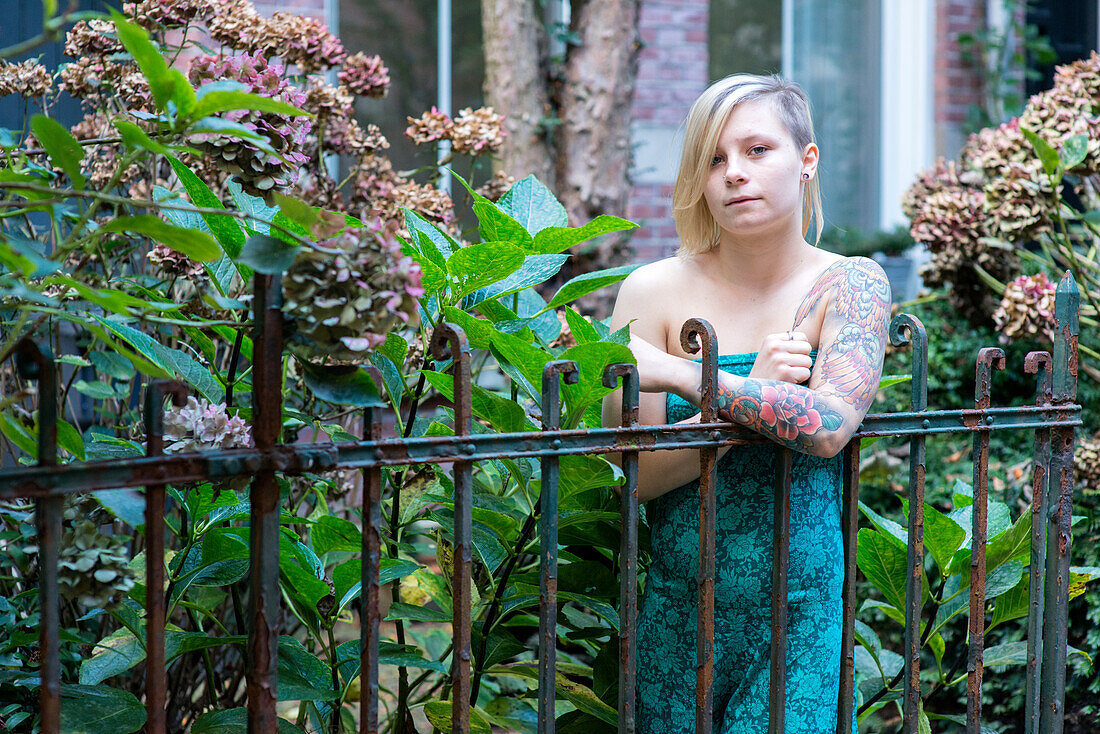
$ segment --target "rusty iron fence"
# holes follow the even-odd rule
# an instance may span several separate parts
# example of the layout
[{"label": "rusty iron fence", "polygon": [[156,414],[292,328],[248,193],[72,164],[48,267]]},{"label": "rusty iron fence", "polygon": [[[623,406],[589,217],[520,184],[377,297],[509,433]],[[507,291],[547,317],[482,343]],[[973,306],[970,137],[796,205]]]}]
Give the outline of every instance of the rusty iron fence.
[{"label": "rusty iron fence", "polygon": [[[122,487],[144,487],[146,495],[147,587],[146,732],[160,734],[166,731],[165,597],[152,591],[164,588],[164,521],[166,484],[251,476],[251,585],[247,691],[249,732],[276,731],[277,623],[279,615],[279,489],[275,474],[353,468],[364,471],[360,637],[362,682],[359,732],[378,733],[382,467],[443,461],[453,465],[455,506],[453,588],[452,720],[454,733],[470,731],[471,624],[470,620],[472,472],[475,461],[503,457],[539,457],[542,469],[539,732],[554,732],[558,461],[562,455],[620,452],[625,480],[621,493],[621,554],[619,732],[635,732],[635,690],[638,521],[637,452],[661,449],[697,449],[701,460],[696,701],[696,732],[710,734],[712,723],[716,455],[719,446],[763,442],[758,435],[716,420],[717,343],[710,325],[696,318],[683,325],[683,348],[701,354],[704,371],[702,421],[693,425],[639,426],[637,376],[633,364],[610,365],[604,384],[622,387],[622,426],[588,430],[559,430],[559,380],[577,380],[574,362],[550,361],[543,374],[542,432],[475,435],[472,430],[470,351],[461,329],[446,323],[435,328],[432,345],[437,360],[453,360],[455,436],[384,439],[379,411],[365,408],[363,441],[331,444],[280,445],[282,324],[280,277],[259,275],[255,281],[253,448],[162,456],[162,410],[166,396],[180,402],[185,397],[179,384],[153,382],[146,396],[147,457],[57,465],[57,373],[53,360],[28,339],[21,342],[16,353],[20,373],[39,384],[38,464],[0,475],[0,499],[36,498],[40,555],[41,653],[40,702],[43,733],[60,731],[58,546],[63,495]],[[973,499],[970,592],[967,732],[980,734],[983,658],[988,444],[992,431],[1035,431],[1025,732],[1059,734],[1062,730],[1065,685],[1074,432],[1081,423],[1076,393],[1079,294],[1068,272],[1057,288],[1054,352],[1030,352],[1023,367],[1038,380],[1034,406],[992,407],[991,372],[1007,367],[1001,349],[982,348],[977,355],[974,409],[934,411],[927,408],[927,338],[921,322],[903,313],[889,325],[892,344],[911,348],[913,380],[910,411],[868,416],[843,452],[844,615],[837,733],[850,731],[853,713],[855,584],[860,439],[879,436],[908,436],[911,448],[902,708],[905,732],[918,732],[925,444],[929,435],[964,432],[973,434]],[[776,446],[769,732],[784,732],[788,545],[791,451]]]}]

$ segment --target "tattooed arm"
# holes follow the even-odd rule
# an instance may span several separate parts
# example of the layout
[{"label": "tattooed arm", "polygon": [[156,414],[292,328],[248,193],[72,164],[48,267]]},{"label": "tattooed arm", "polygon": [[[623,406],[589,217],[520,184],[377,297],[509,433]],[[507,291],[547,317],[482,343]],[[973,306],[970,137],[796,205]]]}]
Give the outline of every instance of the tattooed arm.
[{"label": "tattooed arm", "polygon": [[[835,456],[855,433],[877,390],[885,349],[891,290],[879,265],[866,258],[846,258],[827,268],[799,307],[793,328],[797,329],[810,318],[822,318],[817,360],[807,386],[772,380],[744,378],[720,371],[717,392],[719,417],[752,429],[795,450],[826,457]],[[672,383],[664,387],[696,405],[700,405],[701,366],[681,359]]]}]

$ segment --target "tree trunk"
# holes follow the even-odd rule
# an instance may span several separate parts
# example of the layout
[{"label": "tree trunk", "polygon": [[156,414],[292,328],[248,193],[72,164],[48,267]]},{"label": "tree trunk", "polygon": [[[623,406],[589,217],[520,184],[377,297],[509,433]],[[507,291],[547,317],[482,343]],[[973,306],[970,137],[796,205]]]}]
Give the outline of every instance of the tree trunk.
[{"label": "tree trunk", "polygon": [[541,64],[540,40],[544,31],[536,0],[481,0],[485,65],[485,91],[487,104],[505,116],[504,128],[507,133],[500,154],[498,169],[518,179],[532,173],[553,190],[555,186],[555,167],[542,121],[551,115],[546,86],[546,75]]},{"label": "tree trunk", "polygon": [[579,45],[571,47],[567,56],[561,98],[559,146],[557,151],[558,193],[568,211],[572,225],[578,225],[604,213],[621,216],[625,213],[632,186],[629,173],[632,160],[630,114],[640,46],[638,32],[639,0],[586,0],[573,3],[571,29],[581,40]]}]

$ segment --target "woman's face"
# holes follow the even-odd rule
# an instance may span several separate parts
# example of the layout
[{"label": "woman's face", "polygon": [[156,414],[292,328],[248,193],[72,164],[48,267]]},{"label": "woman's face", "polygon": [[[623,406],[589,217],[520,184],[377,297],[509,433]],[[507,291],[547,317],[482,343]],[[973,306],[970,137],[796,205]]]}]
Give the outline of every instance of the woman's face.
[{"label": "woman's face", "polygon": [[771,101],[765,99],[740,103],[731,113],[720,135],[707,175],[704,196],[711,214],[722,231],[734,235],[759,234],[790,227],[793,220],[801,233],[803,172],[814,176],[817,160],[817,147],[811,144],[804,151],[798,150],[790,134],[780,120]]}]

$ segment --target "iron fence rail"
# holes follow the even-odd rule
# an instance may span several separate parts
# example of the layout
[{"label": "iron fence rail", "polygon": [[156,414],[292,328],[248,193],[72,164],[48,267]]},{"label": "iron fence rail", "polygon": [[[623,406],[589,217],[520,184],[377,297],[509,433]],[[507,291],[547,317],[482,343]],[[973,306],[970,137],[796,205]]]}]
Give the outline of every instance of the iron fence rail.
[{"label": "iron fence rail", "polygon": [[[0,499],[35,497],[39,535],[41,625],[40,707],[43,733],[60,732],[58,545],[61,534],[61,502],[64,494],[143,485],[146,491],[147,587],[146,732],[165,733],[164,595],[152,591],[163,588],[165,487],[172,483],[251,476],[251,583],[247,689],[249,732],[276,731],[279,499],[276,474],[358,467],[364,472],[362,552],[360,733],[378,733],[382,468],[413,463],[449,462],[453,465],[455,505],[453,587],[452,732],[470,731],[472,653],[470,608],[473,465],[481,459],[539,457],[542,468],[540,573],[539,732],[553,733],[556,673],[558,457],[571,454],[620,453],[625,481],[621,491],[619,732],[636,731],[638,452],[678,448],[698,449],[700,457],[696,731],[711,733],[714,623],[715,491],[718,446],[764,441],[751,432],[716,421],[717,343],[709,323],[690,319],[681,332],[684,350],[701,353],[703,368],[702,423],[691,426],[639,426],[638,381],[633,364],[611,364],[604,377],[607,387],[623,386],[620,427],[585,430],[558,430],[559,380],[576,381],[576,364],[552,360],[543,371],[542,432],[472,435],[470,349],[460,328],[442,323],[431,338],[435,357],[453,362],[455,436],[383,440],[379,411],[365,408],[363,441],[337,444],[280,445],[282,320],[278,276],[257,276],[255,286],[253,393],[253,449],[163,456],[162,409],[168,394],[179,404],[185,395],[179,383],[154,382],[146,394],[147,457],[57,466],[57,383],[54,361],[29,340],[21,341],[16,355],[21,375],[39,382],[38,464],[0,475]],[[926,436],[954,432],[974,434],[974,511],[972,515],[967,730],[980,732],[989,436],[994,431],[1035,430],[1025,729],[1029,734],[1061,733],[1064,707],[1074,429],[1082,424],[1076,399],[1078,291],[1068,272],[1057,288],[1054,353],[1032,352],[1023,367],[1038,379],[1035,406],[991,407],[992,370],[1006,367],[1001,349],[981,349],[977,359],[974,410],[927,411],[927,337],[919,319],[903,314],[894,319],[889,332],[895,346],[911,346],[913,379],[910,411],[868,416],[843,452],[842,526],[844,553],[842,648],[837,733],[850,731],[853,714],[856,551],[860,438],[892,435],[910,437],[910,468],[905,629],[902,680],[903,730],[916,733],[919,711]],[[785,711],[787,585],[791,450],[776,446],[769,731],[783,732]]]}]

